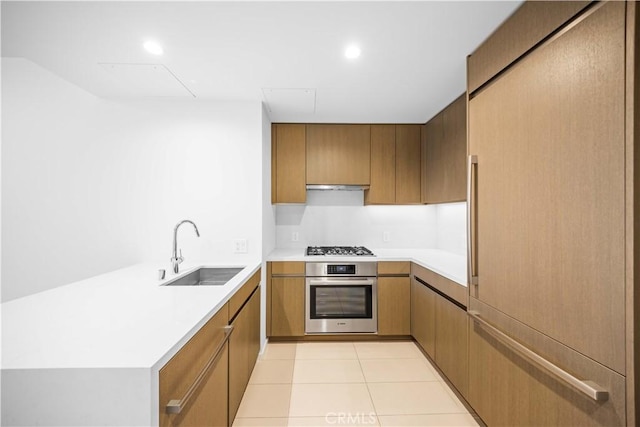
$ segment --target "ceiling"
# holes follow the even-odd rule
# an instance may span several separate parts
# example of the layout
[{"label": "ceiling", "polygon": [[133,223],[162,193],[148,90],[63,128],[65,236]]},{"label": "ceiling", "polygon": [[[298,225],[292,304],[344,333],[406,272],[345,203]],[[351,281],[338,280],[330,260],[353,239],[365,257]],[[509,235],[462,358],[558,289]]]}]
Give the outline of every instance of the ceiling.
[{"label": "ceiling", "polygon": [[[465,90],[465,58],[504,20],[520,5],[520,1],[473,1],[469,2],[431,1],[319,2],[169,1],[115,2],[76,1],[64,2],[1,1],[1,52],[3,57],[24,57],[97,96],[109,98],[174,97],[198,100],[260,100],[266,102],[273,122],[400,123],[424,123]],[[153,56],[141,48],[146,39],[155,39],[163,45],[163,56]],[[348,43],[358,43],[363,54],[355,60],[345,59],[344,50]]]}]

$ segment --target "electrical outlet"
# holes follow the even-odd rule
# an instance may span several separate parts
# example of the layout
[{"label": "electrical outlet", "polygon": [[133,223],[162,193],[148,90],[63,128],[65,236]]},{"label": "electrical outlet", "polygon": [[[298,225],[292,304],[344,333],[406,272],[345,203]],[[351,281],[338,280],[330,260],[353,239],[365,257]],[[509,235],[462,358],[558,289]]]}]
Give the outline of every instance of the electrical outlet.
[{"label": "electrical outlet", "polygon": [[384,231],[383,234],[383,242],[389,242],[390,240],[390,232],[388,231]]},{"label": "electrical outlet", "polygon": [[299,240],[299,233],[297,232],[292,232],[291,241],[294,242],[298,242]]},{"label": "electrical outlet", "polygon": [[234,253],[247,253],[247,240],[245,239],[238,239],[234,240]]}]

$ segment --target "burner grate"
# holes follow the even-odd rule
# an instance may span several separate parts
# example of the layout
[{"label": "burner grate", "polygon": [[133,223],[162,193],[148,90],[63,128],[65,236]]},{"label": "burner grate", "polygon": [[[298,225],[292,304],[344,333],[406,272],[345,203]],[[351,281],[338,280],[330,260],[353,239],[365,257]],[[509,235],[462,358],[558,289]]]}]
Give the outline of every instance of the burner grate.
[{"label": "burner grate", "polygon": [[363,246],[308,246],[306,253],[309,256],[374,256],[373,252]]}]

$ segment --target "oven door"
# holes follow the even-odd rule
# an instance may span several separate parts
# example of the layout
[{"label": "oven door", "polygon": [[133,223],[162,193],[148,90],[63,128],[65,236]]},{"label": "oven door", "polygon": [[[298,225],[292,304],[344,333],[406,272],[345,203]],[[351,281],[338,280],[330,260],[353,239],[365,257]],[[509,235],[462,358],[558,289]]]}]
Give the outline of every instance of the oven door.
[{"label": "oven door", "polygon": [[377,333],[377,299],[376,278],[354,278],[316,277],[306,279],[305,330],[306,334],[327,333]]}]

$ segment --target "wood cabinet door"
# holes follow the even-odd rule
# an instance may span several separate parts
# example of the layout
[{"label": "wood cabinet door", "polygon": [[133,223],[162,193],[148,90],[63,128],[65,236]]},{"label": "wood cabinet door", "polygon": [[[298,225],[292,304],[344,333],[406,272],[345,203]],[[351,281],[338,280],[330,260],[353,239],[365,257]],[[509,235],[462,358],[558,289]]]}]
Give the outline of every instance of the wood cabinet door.
[{"label": "wood cabinet door", "polygon": [[275,142],[272,146],[274,151],[272,155],[275,159],[271,166],[275,168],[275,182],[272,182],[272,186],[275,186],[275,203],[306,203],[306,128],[304,124],[273,124],[272,138],[275,138]]},{"label": "wood cabinet door", "polygon": [[395,139],[396,143],[395,168],[395,204],[421,204],[421,134],[420,125],[395,125],[396,134]]},{"label": "wood cabinet door", "polygon": [[435,360],[438,366],[463,396],[467,397],[468,387],[468,317],[466,311],[460,307],[440,296],[436,296],[435,313],[436,311],[435,320],[436,329]]},{"label": "wood cabinet door", "polygon": [[292,336],[303,336],[305,328],[305,279],[302,277],[272,277],[271,282],[271,336],[287,337]]},{"label": "wood cabinet door", "polygon": [[620,373],[625,371],[625,2],[607,2],[591,9],[575,23],[525,57],[469,102],[470,154],[477,155],[478,163],[474,173],[477,190],[476,248],[478,284],[470,290],[472,296]]},{"label": "wood cabinet door", "polygon": [[424,180],[425,184],[423,203],[437,203],[444,198],[442,180],[444,175],[445,163],[443,123],[444,117],[444,113],[440,112],[425,124],[424,130],[425,134],[424,140],[425,160],[425,164],[423,172],[425,176]]},{"label": "wood cabinet door", "polygon": [[159,415],[161,427],[213,426],[218,427],[227,427],[228,423],[228,343],[225,343],[213,365],[209,369],[189,400],[179,414],[167,414],[166,405],[172,400],[182,399],[185,394],[205,367],[210,358],[214,355],[217,348],[224,340],[224,328],[227,324],[228,318],[228,308],[226,303],[221,310],[198,331],[159,372]]},{"label": "wood cabinet door", "polygon": [[437,294],[418,281],[414,278],[411,279],[411,334],[421,347],[433,358],[435,357],[435,299]]},{"label": "wood cabinet door", "polygon": [[411,306],[411,298],[410,294],[411,288],[409,277],[378,277],[377,282],[378,327],[378,335],[411,335],[411,318],[410,314]]},{"label": "wood cabinet door", "polygon": [[424,172],[426,175],[424,179],[426,189],[424,193],[426,203],[440,203],[462,201],[466,199],[466,154],[467,150],[466,119],[466,97],[464,93],[426,124],[424,146],[426,151]]},{"label": "wood cabinet door", "polygon": [[234,319],[232,323],[234,327],[234,331],[229,341],[229,425],[232,425],[248,383],[259,352],[259,332],[260,328],[259,319],[259,312],[260,288],[258,288]]},{"label": "wood cabinet door", "polygon": [[370,185],[370,125],[342,125],[311,124],[306,126],[307,138],[307,151],[306,155],[307,169],[307,184],[332,184],[355,185]]},{"label": "wood cabinet door", "polygon": [[394,204],[396,200],[396,125],[371,125],[371,176],[370,189],[365,192],[365,204]]}]

